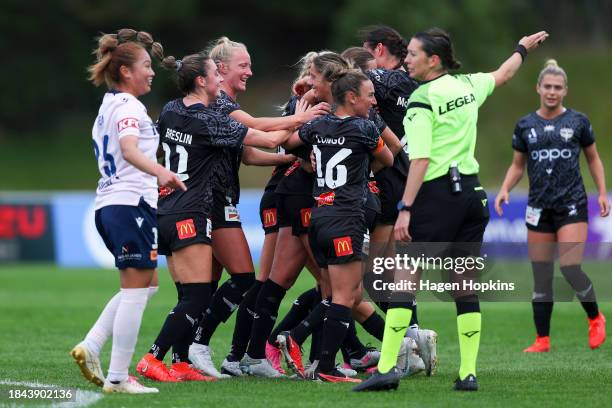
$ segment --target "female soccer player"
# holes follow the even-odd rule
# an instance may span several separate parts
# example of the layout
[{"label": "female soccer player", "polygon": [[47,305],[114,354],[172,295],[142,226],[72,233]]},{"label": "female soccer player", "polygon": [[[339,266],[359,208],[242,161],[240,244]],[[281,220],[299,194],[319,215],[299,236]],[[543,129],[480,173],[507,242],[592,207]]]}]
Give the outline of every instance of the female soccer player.
[{"label": "female soccer player", "polygon": [[[162,48],[148,33],[124,29],[115,34],[107,34],[99,38],[95,64],[89,67],[90,79],[97,87],[105,82],[109,89],[105,95],[93,128],[94,151],[101,176],[96,194],[95,215],[96,226],[107,247],[115,257],[115,264],[120,272],[121,289],[109,302],[84,340],[71,351],[84,376],[96,385],[103,386],[103,391],[136,394],[159,392],[156,388],[144,387],[127,374],[134,351],[142,317],[148,299],[156,290],[157,244],[158,232],[156,215],[157,199],[157,186],[186,190],[184,183],[172,172],[157,164],[156,157],[159,136],[139,97],[150,92],[154,74],[149,53],[160,59],[164,56]],[[99,352],[112,332],[113,342],[108,378],[104,379],[99,361]]]},{"label": "female soccer player", "polygon": [[[494,89],[510,80],[520,67],[529,50],[535,49],[549,35],[543,31],[521,39],[515,52],[495,72],[464,75],[448,75],[449,71],[460,68],[460,64],[455,58],[450,37],[443,30],[435,28],[414,35],[409,43],[406,63],[411,77],[423,82],[410,98],[404,122],[408,139],[408,148],[411,164],[403,199],[398,206],[400,211],[394,230],[396,240],[422,242],[469,242],[474,256],[478,255],[489,216],[485,195],[477,176],[479,166],[473,154],[476,141],[476,127],[479,108]],[[356,387],[354,391],[362,391],[398,388],[400,374],[394,366],[403,336],[403,331],[408,325],[412,313],[409,306],[414,298],[414,293],[402,293],[402,301],[390,304],[386,317],[384,338],[378,370],[368,380]],[[455,296],[461,361],[459,375],[455,383],[455,390],[475,391],[478,387],[475,374],[481,327],[481,317],[477,294],[461,293]],[[456,171],[461,174],[461,185],[451,190],[450,174]]]},{"label": "female soccer player", "polygon": [[312,210],[312,222],[309,234],[310,244],[319,266],[328,270],[332,296],[323,327],[323,335],[319,363],[311,378],[331,382],[360,381],[349,379],[335,368],[335,357],[345,337],[351,321],[353,306],[361,300],[360,292],[362,272],[362,262],[367,256],[367,242],[368,230],[365,220],[365,207],[368,191],[369,162],[372,158],[384,166],[392,165],[393,155],[382,141],[379,129],[368,118],[370,109],[374,102],[374,88],[370,80],[359,70],[338,71],[328,77],[332,83],[332,94],[337,107],[335,113],[313,121],[301,128],[299,132],[300,139],[314,151],[316,165],[316,181],[313,191],[317,204]]},{"label": "female soccer player", "polygon": [[[215,293],[198,329],[192,347],[191,354],[198,362],[193,362],[206,373],[218,377],[220,374],[213,365],[208,344],[218,325],[228,319],[237,306],[246,301],[245,306],[239,309],[230,353],[222,363],[222,372],[233,375],[240,375],[239,361],[245,353],[252,324],[252,317],[247,308],[252,310],[261,282],[266,280],[270,269],[265,267],[255,283],[254,268],[249,249],[235,206],[238,202],[240,189],[238,175],[241,160],[247,164],[289,166],[296,158],[291,155],[267,153],[248,146],[236,149],[224,149],[224,159],[220,164],[213,189],[215,202],[212,220],[213,252],[220,265],[224,266],[232,276]],[[212,107],[228,115],[244,125],[262,130],[293,129],[309,120],[326,112],[328,108],[325,104],[291,115],[275,118],[255,118],[244,111],[236,102],[237,94],[246,91],[246,83],[252,75],[250,56],[245,45],[223,37],[213,42],[209,50],[210,57],[215,61],[224,80],[221,86],[221,93]],[[275,235],[268,237],[268,245],[264,245],[264,249],[269,252],[271,248],[270,241]],[[269,257],[269,253],[263,253],[264,258]]]},{"label": "female soccer player", "polygon": [[[576,243],[585,244],[588,218],[586,193],[580,172],[579,160],[580,150],[584,151],[590,171],[599,193],[600,217],[609,216],[610,204],[607,198],[604,169],[596,148],[594,135],[590,122],[584,114],[563,106],[563,101],[568,89],[566,72],[553,60],[548,60],[539,75],[536,89],[540,97],[540,106],[538,110],[520,119],[516,125],[512,141],[514,156],[495,202],[495,207],[499,216],[503,214],[501,203],[508,203],[509,193],[522,177],[527,163],[529,182],[529,195],[526,215],[527,237],[534,278],[534,286],[532,306],[537,335],[535,342],[524,352],[548,352],[550,348],[550,324],[553,306],[554,243],[558,242],[560,246],[560,267],[562,274],[575,291],[588,317],[589,329],[589,346],[594,349],[600,346],[606,338],[605,318],[598,308],[592,283],[581,268],[583,244],[575,248]],[[569,245],[573,250],[567,251]]]},{"label": "female soccer player", "polygon": [[[268,133],[248,128],[210,106],[214,103],[218,95],[222,79],[214,62],[205,52],[187,56],[182,61],[170,56],[164,59],[163,66],[176,71],[178,86],[184,97],[169,102],[162,111],[159,121],[159,127],[166,159],[166,168],[176,168],[178,175],[187,184],[188,191],[170,190],[160,190],[158,218],[160,226],[159,247],[160,253],[171,256],[171,265],[174,279],[181,283],[182,297],[167,318],[156,341],[137,366],[137,371],[142,375],[155,380],[173,382],[181,379],[172,374],[162,361],[170,347],[185,337],[193,330],[197,320],[209,304],[211,295],[212,255],[211,241],[212,233],[211,213],[214,205],[213,187],[216,174],[226,148],[236,149],[243,144],[247,145],[273,148],[287,139],[291,132],[280,131]],[[197,359],[193,363],[198,368]]]}]

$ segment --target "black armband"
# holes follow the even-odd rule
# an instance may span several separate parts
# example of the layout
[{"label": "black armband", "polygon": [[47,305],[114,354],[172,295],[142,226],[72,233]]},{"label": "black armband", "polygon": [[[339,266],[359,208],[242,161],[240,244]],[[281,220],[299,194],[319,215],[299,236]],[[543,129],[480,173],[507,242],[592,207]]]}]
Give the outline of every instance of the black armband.
[{"label": "black armband", "polygon": [[519,54],[521,57],[523,63],[528,54],[528,52],[526,48],[521,44],[518,44],[515,49],[514,52],[519,53]]}]

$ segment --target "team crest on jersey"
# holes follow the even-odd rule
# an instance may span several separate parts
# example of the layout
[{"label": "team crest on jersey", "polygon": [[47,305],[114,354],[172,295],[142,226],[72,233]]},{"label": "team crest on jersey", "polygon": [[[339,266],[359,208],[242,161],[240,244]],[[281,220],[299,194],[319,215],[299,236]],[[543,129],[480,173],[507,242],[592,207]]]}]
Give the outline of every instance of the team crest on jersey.
[{"label": "team crest on jersey", "polygon": [[534,128],[531,128],[531,129],[528,135],[528,142],[531,143],[537,143],[537,134]]},{"label": "team crest on jersey", "polygon": [[329,192],[323,193],[317,197],[315,197],[315,201],[317,202],[317,206],[320,207],[326,205],[333,205],[333,203],[335,199],[335,194],[334,190]]},{"label": "team crest on jersey", "polygon": [[570,128],[561,128],[559,132],[561,137],[562,137],[565,142],[569,142],[573,136],[574,134],[574,130]]},{"label": "team crest on jersey", "polygon": [[333,243],[336,256],[338,257],[351,255],[353,254],[352,241],[351,236],[346,236],[342,237],[333,239]]}]

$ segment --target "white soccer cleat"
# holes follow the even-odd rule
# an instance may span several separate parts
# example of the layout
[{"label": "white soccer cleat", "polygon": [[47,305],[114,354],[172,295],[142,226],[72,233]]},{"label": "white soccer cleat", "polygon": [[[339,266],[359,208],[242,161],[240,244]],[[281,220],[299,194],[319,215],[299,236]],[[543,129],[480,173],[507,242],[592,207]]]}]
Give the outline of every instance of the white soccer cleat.
[{"label": "white soccer cleat", "polygon": [[244,375],[243,371],[241,369],[240,362],[236,361],[231,361],[231,362],[226,359],[225,358],[221,365],[221,373],[236,377]]},{"label": "white soccer cleat", "polygon": [[272,367],[271,363],[266,359],[255,359],[245,355],[240,363],[242,371],[250,375],[267,378],[282,378],[287,376],[282,374],[278,371]]},{"label": "white soccer cleat", "polygon": [[112,383],[107,379],[104,383],[103,387],[103,391],[107,393],[115,393],[138,394],[142,394],[157,393],[160,391],[156,388],[152,387],[146,387],[139,383],[136,378],[132,376],[128,376],[126,380],[122,381],[117,384]]},{"label": "white soccer cleat", "polygon": [[351,368],[350,364],[344,363],[343,364],[339,363],[338,363],[335,368],[341,373],[347,377],[352,378],[356,377],[358,373],[357,372],[357,371],[352,368]]},{"label": "white soccer cleat", "polygon": [[229,375],[220,373],[213,364],[212,357],[212,352],[208,346],[202,345],[197,343],[193,343],[189,346],[188,357],[191,362],[193,367],[201,371],[206,375],[219,379],[225,379],[232,377]]},{"label": "white soccer cleat", "polygon": [[350,358],[350,367],[355,370],[360,371],[364,371],[371,367],[373,367],[377,365],[380,359],[380,351],[374,348],[368,348],[366,354],[360,359]]},{"label": "white soccer cleat", "polygon": [[98,386],[103,386],[105,379],[98,356],[91,352],[84,341],[75,346],[71,351],[70,354],[74,359],[76,363],[79,367],[84,377],[92,383]]},{"label": "white soccer cleat", "polygon": [[418,329],[416,338],[416,342],[418,347],[418,352],[425,365],[426,376],[430,376],[434,374],[436,370],[438,362],[437,353],[437,333],[432,330],[426,330]]}]

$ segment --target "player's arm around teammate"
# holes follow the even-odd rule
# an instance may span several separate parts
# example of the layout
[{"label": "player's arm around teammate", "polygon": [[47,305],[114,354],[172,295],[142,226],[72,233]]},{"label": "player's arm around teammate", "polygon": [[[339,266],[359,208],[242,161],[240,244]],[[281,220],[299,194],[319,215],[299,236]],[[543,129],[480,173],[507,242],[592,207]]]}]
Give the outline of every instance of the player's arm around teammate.
[{"label": "player's arm around teammate", "polygon": [[[156,218],[157,196],[156,178],[160,186],[185,189],[185,185],[171,172],[158,165],[155,158],[159,136],[139,97],[150,92],[154,74],[150,53],[161,60],[163,53],[160,43],[155,43],[148,33],[124,29],[115,34],[107,34],[99,38],[95,64],[89,67],[90,79],[97,87],[105,82],[109,89],[104,98],[93,128],[94,151],[101,176],[96,196],[96,226],[106,245],[115,257],[115,264],[120,271],[121,290],[109,302],[83,342],[70,351],[86,378],[107,392],[134,393],[151,393],[159,390],[142,386],[133,378],[128,376],[128,368],[132,358],[143,313],[148,299],[156,291],[157,241],[157,222]],[[101,371],[98,354],[111,333],[113,337],[110,368],[106,379]]]},{"label": "player's arm around teammate", "polygon": [[598,348],[605,339],[605,319],[599,311],[592,283],[581,267],[584,244],[586,240],[588,219],[587,198],[580,172],[579,161],[580,150],[584,151],[590,171],[598,191],[598,201],[601,217],[609,216],[610,206],[606,191],[603,165],[597,151],[591,124],[585,115],[563,106],[563,101],[567,93],[567,73],[553,60],[549,60],[538,77],[536,89],[540,97],[540,106],[538,110],[520,119],[515,128],[512,141],[514,157],[494,203],[498,215],[503,215],[502,203],[509,203],[509,193],[519,180],[527,164],[529,179],[529,195],[526,215],[527,239],[534,278],[532,307],[537,336],[535,341],[525,352],[550,352],[550,327],[553,305],[554,250],[558,241],[561,272],[573,288],[587,315],[589,322],[589,344],[591,348]]}]

